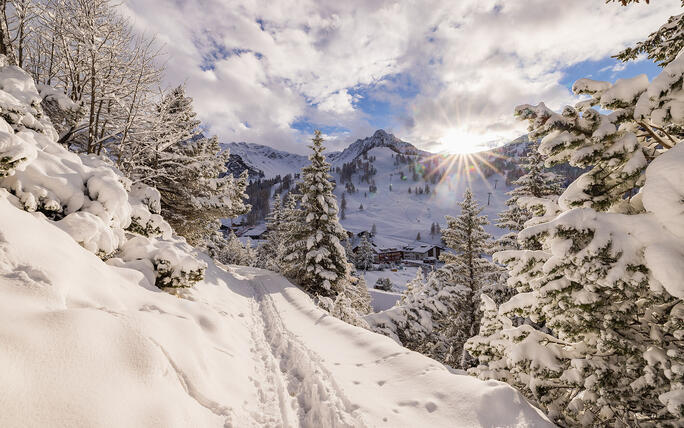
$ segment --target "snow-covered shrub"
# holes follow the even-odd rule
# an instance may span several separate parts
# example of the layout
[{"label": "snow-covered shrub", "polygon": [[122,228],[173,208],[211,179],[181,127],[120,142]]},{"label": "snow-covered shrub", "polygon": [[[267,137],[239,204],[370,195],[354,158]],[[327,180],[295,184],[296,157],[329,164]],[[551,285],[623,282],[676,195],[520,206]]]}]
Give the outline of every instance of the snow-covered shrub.
[{"label": "snow-covered shrub", "polygon": [[456,281],[457,277],[452,265],[447,265],[431,273],[424,285],[417,290],[413,289],[411,293],[406,293],[402,298],[402,303],[382,312],[371,314],[365,317],[372,331],[388,336],[409,349],[416,351],[445,363],[450,353],[450,341],[447,335],[447,329],[454,324],[461,327],[466,323],[467,314],[463,310],[466,306],[469,296],[470,290]]},{"label": "snow-covered shrub", "polygon": [[373,288],[385,291],[391,291],[392,289],[392,283],[390,279],[388,278],[378,278],[375,283]]},{"label": "snow-covered shrub", "polygon": [[41,106],[46,115],[49,117],[56,131],[58,132],[60,139],[66,136],[75,129],[77,125],[84,115],[85,111],[82,104],[79,104],[70,99],[65,93],[48,85],[38,84],[36,86],[40,96],[42,99]]},{"label": "snow-covered shrub", "polygon": [[[57,143],[58,135],[47,116],[42,112],[41,99],[30,76],[18,67],[5,65],[5,58],[0,56],[0,186],[16,197],[17,205],[30,212],[41,212],[86,249],[115,264],[143,260],[135,266],[148,266],[152,271],[151,283],[163,287],[188,286],[201,279],[206,265],[193,255],[193,249],[181,239],[174,237],[171,227],[160,215],[160,192],[141,184],[132,185],[113,165],[108,159],[92,155],[77,155]],[[63,104],[65,100],[43,87],[43,92]]]},{"label": "snow-covered shrub", "polygon": [[130,187],[129,194],[129,202],[132,208],[131,217],[131,222],[127,229],[130,232],[149,237],[154,237],[159,236],[164,239],[171,239],[173,232],[170,225],[161,217],[160,194],[158,190],[142,183],[138,183]]},{"label": "snow-covered shrub", "polygon": [[[153,239],[142,236],[135,236],[125,242],[117,256],[125,262],[142,261],[153,273],[154,283],[158,288],[170,287],[175,288],[192,286],[197,282],[202,280],[207,266],[205,262],[193,255],[193,249],[183,240],[165,240]],[[149,270],[146,276],[151,277]]]}]

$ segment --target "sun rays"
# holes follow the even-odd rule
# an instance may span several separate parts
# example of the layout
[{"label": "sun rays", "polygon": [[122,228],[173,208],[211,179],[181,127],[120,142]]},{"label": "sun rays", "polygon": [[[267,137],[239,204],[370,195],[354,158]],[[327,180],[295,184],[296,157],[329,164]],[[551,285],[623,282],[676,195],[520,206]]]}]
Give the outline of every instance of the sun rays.
[{"label": "sun rays", "polygon": [[423,159],[422,163],[422,167],[426,169],[425,179],[429,180],[434,176],[439,177],[436,188],[441,190],[445,188],[449,191],[455,191],[460,188],[461,183],[465,181],[465,187],[470,187],[475,175],[478,175],[490,190],[494,190],[491,180],[486,179],[494,174],[501,174],[500,169],[493,163],[498,159],[506,159],[506,156],[495,150],[485,151],[469,153],[447,154],[436,154]]}]

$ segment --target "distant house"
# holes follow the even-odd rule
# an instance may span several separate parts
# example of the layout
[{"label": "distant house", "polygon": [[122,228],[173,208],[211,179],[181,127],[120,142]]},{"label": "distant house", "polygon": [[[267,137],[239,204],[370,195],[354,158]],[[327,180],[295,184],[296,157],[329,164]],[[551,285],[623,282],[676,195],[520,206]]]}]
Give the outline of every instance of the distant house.
[{"label": "distant house", "polygon": [[249,238],[253,240],[262,240],[266,239],[266,224],[260,224],[247,229],[241,232],[239,236],[243,238]]},{"label": "distant house", "polygon": [[395,248],[384,248],[378,250],[378,261],[381,263],[396,263],[401,261],[403,257],[403,253],[401,249]]},{"label": "distant house", "polygon": [[441,253],[442,249],[440,246],[428,244],[417,244],[419,245],[407,246],[402,248],[403,258],[407,260],[424,260],[427,258],[431,258],[438,259]]}]

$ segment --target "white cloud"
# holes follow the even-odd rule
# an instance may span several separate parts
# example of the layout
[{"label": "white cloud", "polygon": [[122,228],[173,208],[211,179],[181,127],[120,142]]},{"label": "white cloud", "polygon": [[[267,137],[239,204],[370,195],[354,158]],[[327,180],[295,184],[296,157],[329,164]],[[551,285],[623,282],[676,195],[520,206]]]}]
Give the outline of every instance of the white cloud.
[{"label": "white cloud", "polygon": [[[573,98],[559,82],[563,68],[583,60],[604,58],[654,30],[679,9],[679,0],[623,7],[594,0],[551,2],[546,0],[510,1],[479,0],[430,2],[279,0],[270,1],[174,0],[131,0],[123,6],[138,28],[156,36],[168,46],[168,85],[185,82],[203,121],[224,141],[251,141],[302,152],[308,137],[291,128],[291,124],[305,117],[316,124],[351,129],[329,141],[334,149],[373,131],[373,119],[359,109],[349,90],[371,87],[366,96],[391,103],[396,112],[394,133],[405,139],[429,146],[454,128],[482,139],[512,138],[524,128],[511,117],[515,104],[544,100],[550,106],[559,107]],[[402,85],[382,80],[399,73],[417,87],[417,96],[407,99],[397,94]],[[205,71],[199,67],[212,64],[213,68]]]}]

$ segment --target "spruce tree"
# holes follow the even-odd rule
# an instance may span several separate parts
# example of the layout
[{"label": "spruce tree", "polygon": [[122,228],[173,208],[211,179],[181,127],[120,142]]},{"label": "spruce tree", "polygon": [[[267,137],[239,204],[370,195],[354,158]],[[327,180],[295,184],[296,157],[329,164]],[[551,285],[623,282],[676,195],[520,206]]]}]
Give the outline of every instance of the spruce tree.
[{"label": "spruce tree", "polygon": [[487,259],[488,241],[492,238],[482,229],[487,222],[485,217],[479,215],[482,210],[473,199],[471,191],[467,191],[461,206],[461,215],[457,218],[447,217],[448,228],[443,231],[443,238],[456,254],[442,253],[442,259],[446,264],[430,274],[425,282],[417,276],[402,297],[400,303],[390,310],[390,314],[379,319],[370,318],[371,328],[375,331],[392,337],[404,346],[457,368],[469,368],[472,363],[470,356],[464,351],[463,344],[478,332],[479,318],[479,296],[483,293],[494,293],[498,290],[501,268]]},{"label": "spruce tree", "polygon": [[350,238],[343,240],[343,244],[345,251],[345,253],[347,258],[347,262],[352,265],[356,265],[356,256],[354,252],[353,251],[351,244],[351,238]]},{"label": "spruce tree", "polygon": [[368,239],[366,234],[364,233],[361,239],[357,249],[356,260],[356,265],[357,267],[366,271],[373,265],[375,253],[371,243]]},{"label": "spruce tree", "polygon": [[400,299],[397,303],[399,306],[407,304],[407,302],[414,300],[415,296],[421,292],[423,287],[424,279],[423,269],[419,267],[416,272],[416,276],[410,281],[406,285],[406,290],[402,294]]},{"label": "spruce tree", "polygon": [[287,196],[285,202],[282,206],[282,233],[281,238],[283,242],[282,248],[282,253],[277,254],[277,258],[281,261],[280,264],[281,273],[289,277],[297,282],[302,272],[306,251],[306,246],[302,239],[305,233],[304,226],[304,216],[302,211],[298,206],[298,202],[301,197],[299,193],[291,192]]},{"label": "spruce tree", "polygon": [[460,323],[451,323],[446,325],[445,334],[449,343],[449,350],[446,357],[446,362],[466,368],[469,364],[469,357],[463,350],[463,345],[467,339],[476,335],[479,329],[479,319],[480,315],[478,309],[481,293],[496,284],[498,279],[497,274],[501,269],[486,258],[491,242],[492,236],[486,232],[483,227],[488,224],[487,218],[479,215],[483,209],[474,199],[471,191],[467,188],[463,201],[459,203],[461,210],[459,217],[446,216],[447,228],[442,233],[445,244],[455,250],[455,254],[446,252],[442,253],[441,258],[446,264],[446,268],[450,271],[449,280],[466,288],[459,296],[457,304],[460,316]]},{"label": "spruce tree", "polygon": [[[531,144],[525,156],[522,160],[522,168],[527,172],[511,184],[515,187],[507,194],[511,196],[506,202],[508,209],[500,213],[497,223],[498,227],[512,231],[499,239],[496,244],[498,250],[518,249],[517,233],[524,229],[526,223],[535,215],[540,216],[537,200],[543,198],[555,200],[562,191],[561,178],[555,174],[545,170],[544,159],[537,149],[537,145]],[[532,205],[532,209],[527,207]]]},{"label": "spruce tree", "polygon": [[271,270],[275,272],[280,272],[280,268],[282,261],[282,257],[284,253],[284,217],[281,199],[279,194],[276,194],[270,211],[266,218],[266,242],[259,247],[259,266],[265,269]]},{"label": "spruce tree", "polygon": [[330,174],[330,164],[325,161],[323,141],[320,131],[317,130],[310,146],[313,152],[309,157],[310,164],[302,169],[301,196],[300,208],[303,219],[299,239],[305,246],[305,251],[296,275],[301,286],[311,294],[329,297],[335,297],[342,291],[350,274],[344,249],[341,243],[347,236],[337,219],[338,209]]}]

